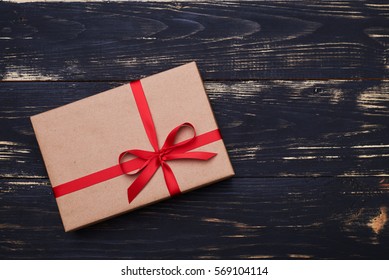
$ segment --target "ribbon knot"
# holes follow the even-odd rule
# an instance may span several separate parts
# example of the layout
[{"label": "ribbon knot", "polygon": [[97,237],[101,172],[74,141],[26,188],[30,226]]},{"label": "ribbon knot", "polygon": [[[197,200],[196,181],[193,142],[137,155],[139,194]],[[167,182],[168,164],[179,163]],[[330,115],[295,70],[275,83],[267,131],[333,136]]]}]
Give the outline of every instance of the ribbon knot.
[{"label": "ribbon knot", "polygon": [[[196,130],[192,124],[188,122],[182,124],[174,128],[167,136],[162,148],[159,148],[155,127],[152,119],[150,110],[140,81],[135,81],[130,84],[146,133],[154,151],[150,151],[137,149],[133,149],[127,150],[121,153],[118,160],[122,173],[130,176],[139,175],[127,190],[129,204],[137,196],[151,179],[160,166],[163,172],[165,181],[169,192],[171,196],[181,193],[180,189],[174,174],[167,162],[168,161],[181,159],[204,160],[209,160],[217,154],[210,152],[188,152],[203,145],[204,145],[196,134]],[[193,136],[176,144],[176,138],[180,130],[188,126],[192,131]],[[139,161],[138,168],[134,170],[134,168],[126,170],[124,159],[125,155],[132,155],[136,157],[130,161]]]}]

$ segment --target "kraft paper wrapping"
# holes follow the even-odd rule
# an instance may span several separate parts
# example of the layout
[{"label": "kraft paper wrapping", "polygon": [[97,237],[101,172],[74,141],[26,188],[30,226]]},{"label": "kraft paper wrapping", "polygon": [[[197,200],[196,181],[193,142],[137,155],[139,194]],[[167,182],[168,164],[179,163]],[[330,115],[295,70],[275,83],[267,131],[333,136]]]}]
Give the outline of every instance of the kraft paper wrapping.
[{"label": "kraft paper wrapping", "polygon": [[[129,84],[118,87],[66,105],[31,117],[33,126],[52,186],[56,186],[118,164],[118,157],[121,152],[131,149],[153,150],[148,139]],[[159,144],[160,148],[170,131],[179,124],[189,122],[194,125],[198,135],[216,129],[217,125],[195,62],[193,62],[140,80],[155,124]],[[160,167],[151,180],[130,205],[127,198],[127,189],[137,177],[124,175],[109,180],[57,198],[57,202],[65,231],[74,230],[170,197],[161,169]],[[168,161],[182,192],[184,192],[231,177],[234,172],[222,139],[194,150],[201,151],[216,152],[217,156],[207,161],[189,160]],[[189,131],[183,131],[178,137],[180,141],[190,137]]]}]

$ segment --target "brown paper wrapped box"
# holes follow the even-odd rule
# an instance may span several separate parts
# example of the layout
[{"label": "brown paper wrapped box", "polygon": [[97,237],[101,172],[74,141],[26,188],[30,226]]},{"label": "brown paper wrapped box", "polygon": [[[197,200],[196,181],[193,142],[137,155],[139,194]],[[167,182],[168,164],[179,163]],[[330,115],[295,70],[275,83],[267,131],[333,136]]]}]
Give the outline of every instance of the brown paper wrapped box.
[{"label": "brown paper wrapped box", "polygon": [[[118,155],[124,151],[131,149],[153,150],[147,135],[130,86],[127,84],[31,117],[33,126],[53,189],[65,183],[113,166],[118,165]],[[141,79],[144,92],[155,126],[159,147],[161,147],[170,131],[182,123],[189,122],[193,124],[198,135],[217,129],[217,125],[199,74],[196,63],[192,62],[170,70]],[[111,179],[56,198],[65,231],[74,230],[170,197],[161,168],[160,167],[138,196],[129,204],[126,191],[137,176],[128,176],[124,174]],[[198,160],[172,160],[168,162],[177,180],[181,193],[231,177],[234,173],[223,140],[219,140],[193,150],[217,153],[216,156],[206,161]],[[177,142],[191,137],[191,132],[184,129],[179,133]]]}]

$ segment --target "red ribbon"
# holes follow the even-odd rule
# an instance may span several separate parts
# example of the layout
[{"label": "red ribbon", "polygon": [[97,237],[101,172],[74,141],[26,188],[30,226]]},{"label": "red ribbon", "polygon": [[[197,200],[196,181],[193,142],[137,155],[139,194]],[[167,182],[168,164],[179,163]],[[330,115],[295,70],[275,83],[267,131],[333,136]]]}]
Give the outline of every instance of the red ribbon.
[{"label": "red ribbon", "polygon": [[[181,193],[176,179],[173,172],[167,162],[171,160],[183,159],[208,160],[216,155],[216,153],[206,152],[189,152],[189,151],[216,141],[220,140],[221,136],[218,129],[200,135],[196,135],[195,127],[189,123],[184,123],[174,128],[167,137],[164,144],[161,149],[159,147],[155,127],[147,101],[140,81],[130,82],[130,84],[146,133],[154,151],[134,149],[125,151],[119,155],[119,164],[96,172],[57,186],[53,188],[55,197],[59,197],[91,186],[125,174],[131,176],[136,174],[140,174],[129,187],[127,192],[129,203],[138,195],[151,179],[160,166],[162,168],[165,180],[168,190],[171,196]],[[179,143],[175,143],[175,139],[179,132],[183,127],[189,127],[193,133],[192,137]],[[123,162],[124,157],[129,154],[133,155],[137,158]]]}]

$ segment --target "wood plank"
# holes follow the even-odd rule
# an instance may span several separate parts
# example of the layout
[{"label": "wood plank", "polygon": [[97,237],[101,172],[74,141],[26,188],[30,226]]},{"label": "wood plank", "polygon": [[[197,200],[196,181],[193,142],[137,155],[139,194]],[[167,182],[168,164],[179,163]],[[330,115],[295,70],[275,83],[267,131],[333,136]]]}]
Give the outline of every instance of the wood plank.
[{"label": "wood plank", "polygon": [[[388,131],[389,101],[389,81],[278,81],[207,82],[206,88],[238,177],[307,176],[389,176],[389,136]],[[73,82],[2,82],[0,88],[0,177],[46,178],[46,173],[37,143],[28,116],[45,111],[114,87],[121,83]]]},{"label": "wood plank", "polygon": [[62,227],[56,205],[47,180],[34,179],[28,180],[0,180],[0,259],[195,259],[235,259],[288,258],[387,259],[389,251],[389,228],[386,224],[389,204],[388,181],[382,181],[378,178],[290,178],[262,179],[234,178],[119,217],[76,232],[64,233]]},{"label": "wood plank", "polygon": [[206,80],[217,79],[299,78],[383,78],[388,76],[389,8],[384,1],[281,1],[216,2],[200,1],[182,3],[178,2],[70,3],[18,3],[0,2],[0,80],[123,80],[134,79],[194,60],[198,62]]}]

